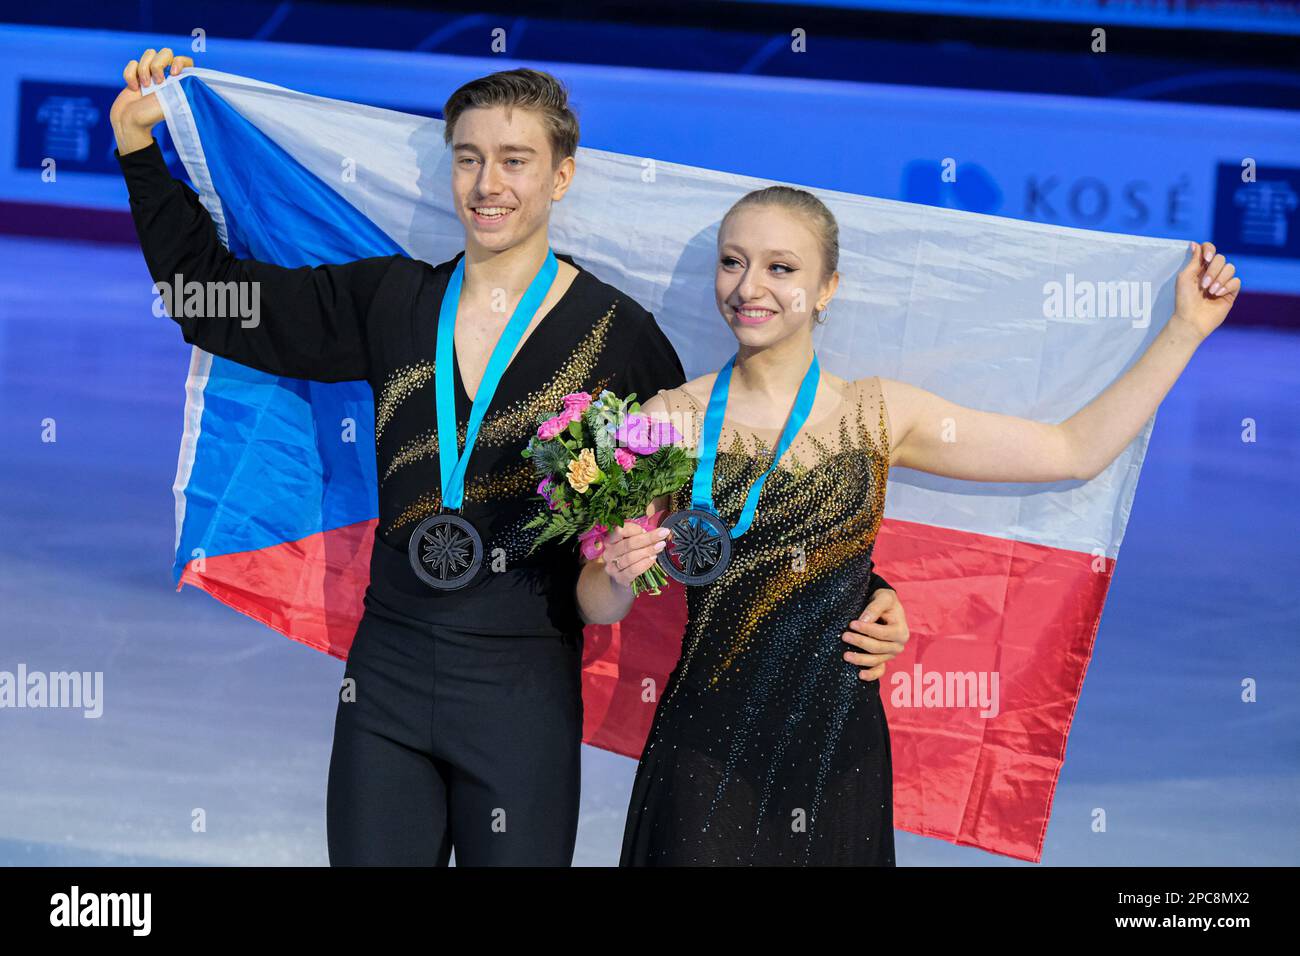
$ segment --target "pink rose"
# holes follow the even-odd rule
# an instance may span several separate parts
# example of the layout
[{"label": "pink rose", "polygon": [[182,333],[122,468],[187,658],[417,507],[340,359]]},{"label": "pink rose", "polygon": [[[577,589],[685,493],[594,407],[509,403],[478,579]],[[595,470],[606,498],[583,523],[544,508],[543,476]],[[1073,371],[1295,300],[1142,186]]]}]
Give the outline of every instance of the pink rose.
[{"label": "pink rose", "polygon": [[585,392],[569,393],[563,397],[563,401],[565,412],[570,414],[575,421],[591,404],[591,395]]},{"label": "pink rose", "polygon": [[635,455],[622,448],[616,448],[614,452],[616,460],[620,467],[629,472],[635,466],[637,459]]},{"label": "pink rose", "polygon": [[551,440],[555,438],[568,427],[569,419],[562,414],[552,418],[544,422],[537,428],[537,436],[543,440]]}]

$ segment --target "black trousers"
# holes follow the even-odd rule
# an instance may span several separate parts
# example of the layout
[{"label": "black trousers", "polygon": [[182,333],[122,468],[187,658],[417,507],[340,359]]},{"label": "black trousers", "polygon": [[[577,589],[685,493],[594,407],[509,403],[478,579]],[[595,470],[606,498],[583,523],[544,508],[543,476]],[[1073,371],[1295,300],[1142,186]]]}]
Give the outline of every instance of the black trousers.
[{"label": "black trousers", "polygon": [[337,712],[327,791],[327,833],[330,865],[446,865],[454,848],[456,865],[570,865],[576,840],[579,802],[582,719],[580,633],[566,637],[502,637],[455,630],[380,611],[369,597],[348,658]]}]

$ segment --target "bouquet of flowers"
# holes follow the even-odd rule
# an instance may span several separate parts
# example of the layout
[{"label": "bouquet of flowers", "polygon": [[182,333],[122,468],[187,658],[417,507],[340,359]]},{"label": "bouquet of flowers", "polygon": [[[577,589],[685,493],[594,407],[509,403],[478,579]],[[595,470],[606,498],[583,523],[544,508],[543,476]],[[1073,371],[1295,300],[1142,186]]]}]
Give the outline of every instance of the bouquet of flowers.
[{"label": "bouquet of flowers", "polygon": [[[562,411],[543,420],[521,455],[532,461],[541,480],[536,491],[546,507],[524,527],[541,529],[529,553],[547,541],[579,539],[583,556],[591,560],[600,554],[608,531],[631,520],[650,531],[652,518],[645,513],[653,498],[680,489],[693,475],[695,461],[679,443],[682,436],[669,422],[653,422],[641,411],[634,392],[623,400],[607,389],[594,399],[586,391],[564,395]],[[633,581],[633,593],[659,594],[668,581],[657,562]]]}]

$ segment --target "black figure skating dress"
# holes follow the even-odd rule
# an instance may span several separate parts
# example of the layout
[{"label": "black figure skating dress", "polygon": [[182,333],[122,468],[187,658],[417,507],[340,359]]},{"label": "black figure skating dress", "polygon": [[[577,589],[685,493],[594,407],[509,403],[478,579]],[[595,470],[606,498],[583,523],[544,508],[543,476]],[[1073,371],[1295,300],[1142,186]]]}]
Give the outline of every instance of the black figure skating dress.
[{"label": "black figure skating dress", "polygon": [[[681,657],[664,688],[635,778],[622,849],[621,865],[894,865],[890,745],[879,681],[863,681],[842,653],[855,649],[840,638],[867,603],[873,544],[881,521],[889,463],[888,419],[877,377],[851,382],[823,377],[821,389],[832,388],[838,400],[830,414],[812,415],[764,486],[753,523],[734,543],[731,564],[715,582],[687,590],[688,618]],[[722,520],[734,527],[750,485],[768,468],[780,429],[752,429],[729,419],[723,428],[715,469],[714,501]],[[680,387],[663,391],[680,431],[697,447],[706,408]],[[690,483],[673,497],[673,509],[690,507]]]}]

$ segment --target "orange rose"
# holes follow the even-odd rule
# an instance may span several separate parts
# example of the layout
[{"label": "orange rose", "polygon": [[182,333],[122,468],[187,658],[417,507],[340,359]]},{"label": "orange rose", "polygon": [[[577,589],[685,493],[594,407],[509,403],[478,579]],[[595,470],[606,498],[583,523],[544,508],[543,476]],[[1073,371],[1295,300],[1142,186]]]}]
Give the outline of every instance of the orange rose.
[{"label": "orange rose", "polygon": [[569,462],[567,478],[569,484],[577,493],[583,493],[587,491],[590,484],[597,482],[602,475],[597,465],[593,451],[589,448],[583,448],[579,454],[578,458]]}]

